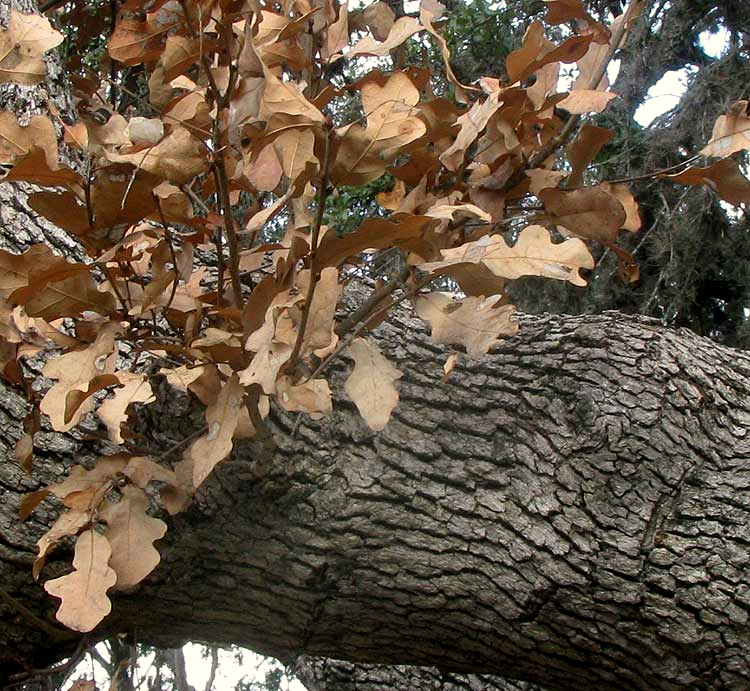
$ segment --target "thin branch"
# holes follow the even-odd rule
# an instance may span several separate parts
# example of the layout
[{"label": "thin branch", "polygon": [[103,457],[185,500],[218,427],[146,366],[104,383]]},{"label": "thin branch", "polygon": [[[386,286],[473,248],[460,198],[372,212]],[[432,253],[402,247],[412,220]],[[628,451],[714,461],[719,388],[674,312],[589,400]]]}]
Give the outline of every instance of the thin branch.
[{"label": "thin branch", "polygon": [[288,361],[290,370],[296,365],[302,347],[315,289],[319,276],[319,270],[317,264],[317,250],[322,222],[328,197],[330,192],[329,185],[329,178],[331,139],[333,135],[332,124],[327,122],[322,166],[321,171],[321,187],[316,215],[312,225],[310,251],[310,262],[309,267],[310,275],[308,288],[305,300],[305,304],[297,337],[293,351]]},{"label": "thin branch", "polygon": [[174,249],[172,236],[170,228],[165,218],[161,204],[160,198],[154,193],[153,197],[156,202],[157,209],[165,232],[165,236],[168,244],[172,261],[174,267],[175,275],[170,296],[168,301],[164,309],[165,312],[169,309],[175,296],[179,280],[179,272],[177,262],[176,254]]}]

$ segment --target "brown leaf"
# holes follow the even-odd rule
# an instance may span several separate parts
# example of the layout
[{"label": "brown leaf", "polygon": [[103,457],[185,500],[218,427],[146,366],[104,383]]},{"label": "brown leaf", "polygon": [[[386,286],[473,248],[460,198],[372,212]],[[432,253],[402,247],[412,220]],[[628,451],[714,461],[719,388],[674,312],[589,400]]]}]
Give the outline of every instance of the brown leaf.
[{"label": "brown leaf", "polygon": [[214,403],[206,409],[206,418],[208,432],[195,441],[188,452],[193,462],[193,484],[195,488],[199,487],[218,463],[228,456],[233,447],[232,438],[238,423],[241,408],[244,398],[244,388],[240,385],[237,375],[233,374],[231,378],[224,384]]},{"label": "brown leaf", "polygon": [[[579,187],[583,181],[583,173],[585,169],[594,159],[605,145],[614,138],[615,134],[613,129],[584,124],[577,138],[567,149],[568,158],[573,168],[568,180],[568,187]],[[555,187],[557,183],[553,183],[545,187]]]},{"label": "brown leaf", "polygon": [[348,258],[368,249],[378,249],[400,244],[405,241],[418,237],[435,223],[434,219],[426,216],[417,216],[406,214],[398,214],[385,218],[367,218],[356,231],[339,238],[332,232],[326,233],[319,246],[318,253],[318,261],[320,266],[338,266]]},{"label": "brown leaf", "polygon": [[433,342],[440,344],[463,345],[471,358],[478,358],[485,354],[500,338],[512,335],[518,331],[518,324],[511,320],[515,308],[512,304],[495,307],[499,296],[485,297],[468,297],[455,302],[449,294],[433,292],[418,298],[415,307],[420,318],[430,322]]},{"label": "brown leaf", "polygon": [[387,424],[393,410],[398,403],[399,395],[393,383],[403,375],[381,354],[378,348],[365,339],[356,338],[349,347],[349,353],[356,364],[345,384],[345,390],[370,428],[375,431],[382,430]]},{"label": "brown leaf", "polygon": [[116,582],[116,573],[107,565],[112,551],[106,538],[93,530],[87,530],[78,537],[73,564],[75,570],[69,574],[46,582],[44,587],[47,592],[56,597],[61,598],[62,602],[56,614],[56,618],[71,629],[82,632],[88,632],[95,628],[111,610],[111,603],[105,592]]},{"label": "brown leaf", "polygon": [[[301,351],[303,356],[320,351],[334,345],[338,338],[334,332],[334,318],[341,290],[338,268],[332,267],[324,267],[320,274],[309,310],[308,319]],[[300,276],[300,288],[306,294],[307,283],[309,282],[309,271]]]},{"label": "brown leaf", "polygon": [[618,199],[600,187],[595,186],[572,190],[562,190],[551,188],[541,190],[539,195],[552,222],[562,225],[577,235],[606,244],[614,242],[620,229],[626,221],[625,209]]},{"label": "brown leaf", "polygon": [[98,416],[106,425],[110,439],[114,442],[120,444],[125,443],[121,433],[121,424],[128,419],[127,412],[128,406],[135,403],[149,403],[155,400],[149,380],[145,375],[126,372],[118,372],[117,377],[122,387],[115,390],[114,395],[103,402],[97,411]]},{"label": "brown leaf", "polygon": [[558,244],[553,244],[546,228],[538,225],[530,225],[522,230],[516,242],[512,247],[508,246],[502,236],[497,235],[485,236],[474,242],[467,243],[454,249],[441,250],[443,261],[422,264],[417,267],[424,271],[435,272],[449,272],[453,265],[477,263],[481,262],[496,275],[512,280],[528,274],[567,281],[580,286],[585,286],[586,282],[578,273],[580,268],[594,269],[594,261],[584,242],[575,237]]},{"label": "brown leaf", "polygon": [[63,35],[51,27],[48,19],[40,14],[32,13],[23,13],[11,8],[7,28],[0,31],[0,83],[14,83],[30,85],[43,81],[47,73],[47,69],[42,57],[45,53],[60,44],[63,39]]},{"label": "brown leaf", "polygon": [[140,489],[130,486],[126,486],[121,489],[121,500],[116,503],[108,501],[98,515],[108,525],[104,534],[111,547],[112,553],[108,563],[116,574],[116,589],[126,589],[137,584],[150,574],[160,561],[160,555],[152,543],[165,535],[167,527],[164,522],[147,514],[149,502],[145,493]]},{"label": "brown leaf", "polygon": [[733,205],[750,204],[750,182],[741,171],[737,162],[733,159],[722,159],[706,167],[690,167],[680,173],[662,176],[681,184],[692,185],[706,185],[713,189],[723,199]]}]

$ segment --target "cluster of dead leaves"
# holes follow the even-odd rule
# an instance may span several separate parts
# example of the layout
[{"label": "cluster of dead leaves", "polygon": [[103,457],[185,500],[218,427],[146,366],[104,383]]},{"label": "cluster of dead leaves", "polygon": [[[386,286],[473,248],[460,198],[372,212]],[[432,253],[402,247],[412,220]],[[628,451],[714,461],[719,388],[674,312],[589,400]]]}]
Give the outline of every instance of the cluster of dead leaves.
[{"label": "cluster of dead leaves", "polygon": [[[31,194],[31,207],[76,238],[89,255],[77,263],[36,244],[18,256],[0,251],[0,369],[5,379],[30,391],[21,360],[53,346],[61,352],[42,371],[52,384],[29,413],[15,455],[29,470],[42,413],[56,431],[68,431],[87,414],[97,415],[109,440],[127,451],[102,459],[91,469],[75,468],[67,480],[29,495],[24,515],[51,493],[68,509],[41,540],[34,574],[38,576],[51,549],[62,540],[75,539],[74,571],[45,585],[62,602],[57,618],[74,629],[90,631],[109,611],[108,589],[132,587],[148,575],[160,560],[154,545],[167,528],[154,511],[178,512],[239,440],[257,435],[272,406],[320,417],[333,408],[325,367],[342,352],[355,362],[344,389],[372,431],[384,428],[398,403],[398,371],[366,335],[396,301],[392,290],[376,291],[355,320],[342,320],[339,308],[350,267],[375,250],[399,248],[408,265],[399,285],[431,327],[434,342],[460,346],[475,358],[518,329],[506,293],[507,283],[522,276],[541,276],[582,286],[595,263],[589,248],[594,241],[615,250],[628,281],[637,279],[636,261],[616,244],[619,233],[640,229],[639,207],[625,184],[588,183],[592,164],[614,133],[582,118],[600,113],[613,98],[604,70],[639,13],[637,0],[609,27],[591,18],[579,0],[547,0],[546,24],[566,24],[566,39],[557,45],[546,37],[544,22],[534,22],[506,63],[507,78],[486,77],[475,87],[461,84],[450,67],[448,47],[436,28],[444,8],[434,0],[422,0],[418,16],[397,17],[384,1],[356,11],[335,0],[127,1],[108,44],[110,58],[127,66],[144,65],[148,76],[150,116],[93,118],[108,90],[91,78],[74,79],[81,118],[68,123],[56,111],[20,122],[12,112],[0,112],[0,160],[10,180],[51,188]],[[173,470],[139,449],[131,414],[155,399],[151,379],[132,367],[132,355],[169,362],[159,372],[172,386],[195,396],[205,405],[205,427],[186,444]],[[750,202],[749,184],[729,154],[750,148],[748,104],[740,101],[719,119],[703,154],[722,160],[670,175],[680,184],[708,184],[732,204]],[[37,83],[45,75],[44,54],[62,39],[45,18],[13,12],[0,38],[0,82]],[[434,95],[430,72],[419,67],[387,72],[376,69],[350,85],[330,76],[332,64],[366,56],[387,57],[416,34],[437,42],[453,98]],[[348,236],[323,223],[323,206],[338,186],[366,184],[389,172],[397,183],[378,199],[388,216],[369,219]],[[87,163],[77,170],[59,162],[59,134]],[[435,276],[452,277],[462,296],[425,291]],[[557,93],[561,64],[577,65],[578,75],[569,92]],[[283,239],[264,243],[263,232],[274,219],[286,223]],[[359,100],[360,117],[335,122],[352,96]],[[222,259],[217,268],[196,260],[219,247]],[[253,201],[242,215],[235,210],[242,198]]]}]

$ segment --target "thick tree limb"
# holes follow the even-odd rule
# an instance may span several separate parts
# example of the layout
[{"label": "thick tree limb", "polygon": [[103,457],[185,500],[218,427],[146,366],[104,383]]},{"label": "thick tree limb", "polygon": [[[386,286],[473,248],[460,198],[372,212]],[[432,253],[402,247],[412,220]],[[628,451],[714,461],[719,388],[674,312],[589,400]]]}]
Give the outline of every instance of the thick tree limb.
[{"label": "thick tree limb", "polygon": [[[124,631],[165,646],[187,638],[240,643],[289,660],[302,653],[374,663],[429,665],[444,670],[527,679],[550,688],[743,688],[750,676],[746,623],[748,606],[747,531],[750,524],[747,470],[750,457],[750,357],[687,333],[661,329],[655,323],[610,313],[598,317],[535,317],[485,361],[467,365],[442,384],[439,349],[430,344],[417,322],[401,316],[379,330],[380,345],[405,371],[394,421],[380,434],[369,433],[346,400],[338,400],[333,415],[314,424],[303,420],[294,436],[296,418],[275,412],[271,420],[279,447],[272,459],[258,457],[250,444],[224,464],[188,513],[177,517],[161,547],[163,562],[151,579],[131,595],[116,597],[114,613],[102,624],[100,635]],[[3,476],[2,579],[9,594],[51,621],[54,604],[28,576],[34,540],[56,512],[47,508],[23,526],[15,521],[20,486],[31,490],[37,486],[9,462]],[[61,648],[5,607],[1,610],[0,643],[0,673],[18,669],[19,658],[37,664],[57,658]],[[201,423],[191,402],[169,394],[145,420],[140,430],[166,445]],[[73,439],[44,438],[39,474],[63,472],[44,458],[79,455],[84,447]],[[10,392],[3,397],[3,438],[9,446],[24,404]],[[43,577],[57,576],[64,565],[52,562]]]}]

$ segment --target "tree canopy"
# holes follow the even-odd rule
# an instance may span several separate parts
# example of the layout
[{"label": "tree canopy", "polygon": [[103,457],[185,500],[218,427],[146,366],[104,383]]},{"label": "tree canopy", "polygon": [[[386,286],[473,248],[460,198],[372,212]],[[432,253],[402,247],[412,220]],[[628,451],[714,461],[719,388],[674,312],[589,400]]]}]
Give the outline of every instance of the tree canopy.
[{"label": "tree canopy", "polygon": [[[386,430],[400,401],[401,365],[371,333],[407,301],[430,330],[433,344],[454,346],[443,365],[446,379],[470,359],[479,359],[520,329],[516,304],[529,311],[557,305],[588,312],[593,304],[648,313],[731,343],[744,344],[748,301],[740,261],[748,250],[746,219],[738,209],[750,201],[743,163],[750,141],[749,81],[730,80],[721,99],[708,97],[717,72],[735,64],[747,76],[746,18],[729,4],[707,14],[678,2],[653,7],[646,0],[585,4],[579,0],[523,3],[524,22],[503,4],[477,8],[422,0],[416,8],[378,2],[359,8],[331,0],[126,0],[112,17],[83,3],[47,4],[65,18],[65,37],[49,18],[10,3],[0,35],[0,84],[42,94],[57,49],[67,61],[74,104],[47,97],[38,109],[0,111],[0,157],[7,183],[32,185],[27,204],[74,241],[65,255],[43,242],[0,251],[1,376],[31,403],[14,456],[27,473],[34,473],[35,441],[49,429],[65,434],[94,421],[102,445],[98,458],[29,493],[21,506],[22,520],[54,498],[63,512],[39,539],[32,573],[58,601],[57,621],[76,632],[94,632],[111,611],[111,593],[130,592],[149,579],[162,558],[159,546],[174,518],[198,505],[216,470],[243,440],[252,440],[259,458],[272,458],[279,442],[272,411],[320,420],[332,414],[334,398],[344,395],[373,434]],[[657,24],[677,32],[672,51],[701,65],[687,104],[662,128],[643,130],[632,119],[645,91],[670,66],[663,54],[645,61],[639,52],[663,43]],[[162,449],[139,426],[164,385],[196,398],[204,408],[200,425]],[[721,20],[730,35],[730,50],[714,61],[701,52],[698,34]],[[72,544],[71,571],[48,579],[44,566],[55,548]],[[503,27],[488,53],[476,50],[477,40],[499,22]],[[689,271],[710,246],[712,271]],[[619,59],[621,74],[611,86],[608,68]],[[693,235],[663,243],[685,224]],[[680,261],[661,262],[665,253],[689,255]],[[709,120],[690,128],[697,108]],[[580,290],[592,281],[594,299]],[[342,378],[341,361],[354,363]]]}]

